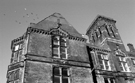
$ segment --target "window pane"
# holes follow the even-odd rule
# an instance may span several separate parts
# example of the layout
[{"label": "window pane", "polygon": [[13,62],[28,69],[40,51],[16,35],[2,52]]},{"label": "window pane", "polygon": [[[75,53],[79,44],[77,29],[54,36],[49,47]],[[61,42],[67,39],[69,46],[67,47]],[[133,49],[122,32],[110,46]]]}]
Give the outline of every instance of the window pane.
[{"label": "window pane", "polygon": [[19,47],[19,49],[22,49],[23,45],[22,42]]},{"label": "window pane", "polygon": [[104,69],[104,67],[101,63],[100,68],[103,69]]},{"label": "window pane", "polygon": [[111,78],[110,78],[110,83],[116,83],[114,82],[115,80]]},{"label": "window pane", "polygon": [[95,38],[93,34],[92,37],[92,38],[95,43]]},{"label": "window pane", "polygon": [[22,50],[19,50],[19,55],[22,55]]},{"label": "window pane", "polygon": [[121,71],[124,71],[123,67],[121,65],[120,67]]},{"label": "window pane", "polygon": [[53,48],[53,56],[59,57],[58,56],[58,52],[59,48]]},{"label": "window pane", "polygon": [[103,64],[103,61],[101,60],[98,61],[100,62],[98,63]]},{"label": "window pane", "polygon": [[7,83],[14,83],[14,81],[10,82]]},{"label": "window pane", "polygon": [[105,83],[109,83],[107,78],[104,78]]},{"label": "window pane", "polygon": [[66,59],[66,54],[65,53],[61,53],[61,57],[62,59]]},{"label": "window pane", "polygon": [[54,81],[53,83],[60,83],[60,77],[58,76],[54,76],[53,82]]},{"label": "window pane", "polygon": [[13,73],[9,72],[8,75],[8,79],[6,80],[11,81],[11,74]]},{"label": "window pane", "polygon": [[62,79],[62,83],[68,83],[68,77],[63,77]]},{"label": "window pane", "polygon": [[53,39],[53,45],[59,45],[59,36],[54,36]]},{"label": "window pane", "polygon": [[103,55],[105,60],[108,60],[108,55]]},{"label": "window pane", "polygon": [[21,60],[22,54],[22,50],[19,50],[18,59],[19,63]]},{"label": "window pane", "polygon": [[13,63],[13,56],[11,59],[11,63]]},{"label": "window pane", "polygon": [[16,45],[15,48],[14,52],[15,50],[16,52],[19,48],[19,45]]},{"label": "window pane", "polygon": [[121,56],[121,61],[125,61],[123,56],[122,58]]},{"label": "window pane", "polygon": [[101,36],[102,33],[100,27],[98,29]]},{"label": "window pane", "polygon": [[62,68],[62,76],[68,76],[68,72],[67,68]]},{"label": "window pane", "polygon": [[61,38],[61,42],[66,42],[66,38],[62,37]]},{"label": "window pane", "polygon": [[20,79],[19,78],[19,70],[20,69],[16,70],[14,76],[14,80]]},{"label": "window pane", "polygon": [[66,46],[66,43],[65,42],[61,42],[61,46]]},{"label": "window pane", "polygon": [[107,24],[105,27],[108,34],[109,37],[110,35],[109,30],[107,26]]},{"label": "window pane", "polygon": [[109,70],[109,66],[106,66],[106,70]]},{"label": "window pane", "polygon": [[135,66],[135,60],[133,58],[133,63]]},{"label": "window pane", "polygon": [[122,61],[121,57],[119,57],[119,60]]},{"label": "window pane", "polygon": [[126,64],[128,63],[123,63],[123,66],[124,68],[126,72],[127,70]]},{"label": "window pane", "polygon": [[65,47],[61,47],[60,51],[62,52],[60,53],[65,53],[66,52],[66,48]]},{"label": "window pane", "polygon": [[98,38],[100,35],[99,29],[95,30],[97,31]]},{"label": "window pane", "polygon": [[53,36],[53,40],[59,40],[60,37],[58,36]]},{"label": "window pane", "polygon": [[18,60],[18,51],[13,53],[15,54],[14,55],[13,60],[14,60],[13,63],[16,63]]},{"label": "window pane", "polygon": [[53,71],[54,75],[60,75],[60,69],[57,67],[55,67]]},{"label": "window pane", "polygon": [[19,81],[17,80],[15,81],[13,82],[15,83],[19,83]]},{"label": "window pane", "polygon": [[59,41],[57,40],[53,40],[53,45],[59,45]]},{"label": "window pane", "polygon": [[108,61],[104,60],[106,66],[108,66]]},{"label": "window pane", "polygon": [[11,80],[9,81],[13,81],[14,79],[14,70],[11,74]]},{"label": "window pane", "polygon": [[102,55],[98,54],[98,58],[101,59],[102,59]]}]

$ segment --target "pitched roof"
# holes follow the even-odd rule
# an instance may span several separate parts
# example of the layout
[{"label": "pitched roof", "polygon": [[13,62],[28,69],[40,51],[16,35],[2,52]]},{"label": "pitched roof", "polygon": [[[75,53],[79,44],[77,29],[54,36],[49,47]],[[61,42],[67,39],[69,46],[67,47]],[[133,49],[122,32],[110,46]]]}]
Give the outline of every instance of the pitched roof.
[{"label": "pitched roof", "polygon": [[76,30],[73,26],[69,24],[63,16],[59,13],[55,13],[51,15],[41,21],[36,24],[31,23],[30,27],[36,28],[40,29],[49,30],[53,28],[58,28],[58,23],[59,24],[61,24],[61,26],[59,28],[60,28],[69,34],[76,37],[82,37],[82,35],[77,31]]}]

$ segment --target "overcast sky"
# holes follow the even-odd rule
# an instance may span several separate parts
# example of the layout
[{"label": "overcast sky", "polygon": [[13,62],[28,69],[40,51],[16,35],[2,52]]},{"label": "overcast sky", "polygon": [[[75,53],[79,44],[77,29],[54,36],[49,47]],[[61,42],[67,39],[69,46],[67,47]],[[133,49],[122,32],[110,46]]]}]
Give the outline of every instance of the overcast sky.
[{"label": "overcast sky", "polygon": [[30,21],[36,23],[47,17],[55,12],[61,13],[71,25],[73,25],[76,30],[82,34],[85,34],[88,27],[90,25],[97,15],[103,15],[112,18],[117,21],[116,26],[118,29],[122,39],[127,49],[126,43],[133,43],[135,46],[135,36],[134,38],[135,32],[135,0],[0,0],[0,57],[1,55],[0,62],[0,82],[2,83],[6,83],[6,78],[7,68],[9,64],[11,56],[11,49],[10,51],[11,40],[23,35],[29,25]]}]

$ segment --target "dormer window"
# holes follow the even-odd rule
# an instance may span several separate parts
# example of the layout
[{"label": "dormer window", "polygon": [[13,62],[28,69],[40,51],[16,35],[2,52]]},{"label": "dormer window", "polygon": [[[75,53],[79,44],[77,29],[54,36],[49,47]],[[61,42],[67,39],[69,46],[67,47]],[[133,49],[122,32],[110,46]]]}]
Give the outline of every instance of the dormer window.
[{"label": "dormer window", "polygon": [[67,43],[65,42],[67,42],[65,37],[60,36],[56,35],[58,36],[52,36],[52,47],[53,53],[52,54],[54,58],[68,59],[67,58],[67,54],[68,56],[67,51]]},{"label": "dormer window", "polygon": [[127,63],[125,59],[126,58],[122,56],[118,56],[119,60],[119,64],[121,71],[128,71],[127,67]]},{"label": "dormer window", "polygon": [[109,60],[109,56],[106,54],[102,53],[98,52],[100,53],[96,53],[98,54],[99,64],[101,69],[106,70],[111,70],[110,61]]},{"label": "dormer window", "polygon": [[119,66],[121,70],[121,71],[125,72],[130,71],[127,63],[125,57],[125,55],[121,53],[120,55],[120,52],[116,54],[118,58],[119,62]]}]

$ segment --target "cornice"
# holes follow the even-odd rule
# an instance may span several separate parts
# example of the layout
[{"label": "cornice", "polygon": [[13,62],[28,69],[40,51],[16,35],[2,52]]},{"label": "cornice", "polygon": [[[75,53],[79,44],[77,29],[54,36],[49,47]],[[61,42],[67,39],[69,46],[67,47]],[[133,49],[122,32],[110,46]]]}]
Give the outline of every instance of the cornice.
[{"label": "cornice", "polygon": [[[53,29],[57,30],[56,29],[58,30],[58,35],[66,36],[67,38],[78,41],[85,42],[86,42],[87,39],[86,39],[82,37],[83,38],[79,37],[76,37],[69,34],[67,35],[63,35],[66,34],[62,32],[57,28],[53,28],[49,30],[46,31],[42,29],[32,28],[33,27],[28,27],[27,32],[27,34],[34,33],[42,34],[47,35],[54,35],[51,33],[53,30]],[[62,35],[62,33],[63,33],[63,34]]]}]

